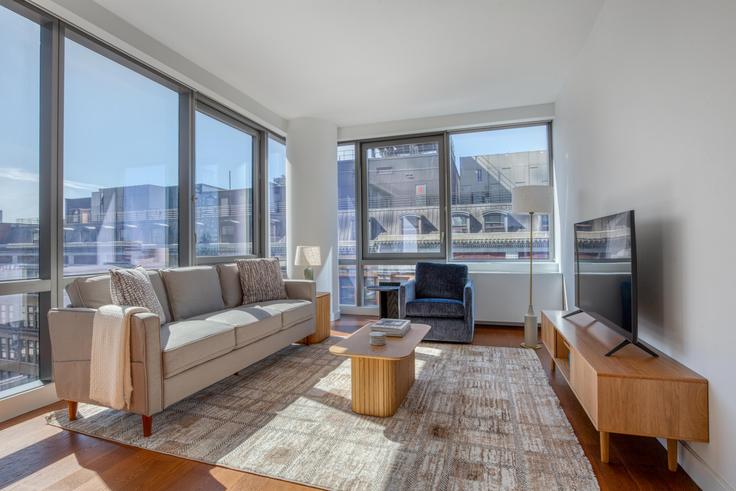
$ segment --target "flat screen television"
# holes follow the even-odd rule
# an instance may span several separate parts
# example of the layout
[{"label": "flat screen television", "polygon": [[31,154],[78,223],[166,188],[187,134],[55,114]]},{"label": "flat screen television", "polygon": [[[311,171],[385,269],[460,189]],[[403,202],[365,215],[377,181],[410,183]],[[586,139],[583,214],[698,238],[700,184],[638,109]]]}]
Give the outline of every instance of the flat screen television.
[{"label": "flat screen television", "polygon": [[575,223],[574,227],[576,288],[575,293],[576,310],[566,316],[584,312],[622,335],[625,339],[605,355],[609,356],[628,344],[634,344],[652,355],[657,356],[654,352],[638,340],[637,325],[637,260],[634,210],[624,212]]}]

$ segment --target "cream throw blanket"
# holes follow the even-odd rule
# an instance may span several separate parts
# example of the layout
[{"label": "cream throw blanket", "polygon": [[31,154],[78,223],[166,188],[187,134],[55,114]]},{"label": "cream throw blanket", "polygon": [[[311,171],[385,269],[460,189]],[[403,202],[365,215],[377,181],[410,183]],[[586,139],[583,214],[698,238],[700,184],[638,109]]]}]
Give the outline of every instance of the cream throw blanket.
[{"label": "cream throw blanket", "polygon": [[130,330],[131,316],[137,313],[150,311],[143,307],[104,305],[99,308],[95,314],[93,324],[92,345],[90,371],[90,399],[102,405],[115,409],[126,409],[130,407],[132,388],[130,339]]}]

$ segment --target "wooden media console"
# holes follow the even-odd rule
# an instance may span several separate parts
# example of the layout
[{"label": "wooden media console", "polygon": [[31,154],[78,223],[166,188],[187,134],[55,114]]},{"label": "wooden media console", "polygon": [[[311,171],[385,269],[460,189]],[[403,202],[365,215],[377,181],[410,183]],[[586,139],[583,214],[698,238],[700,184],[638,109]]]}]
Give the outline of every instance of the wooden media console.
[{"label": "wooden media console", "polygon": [[622,336],[583,312],[564,320],[565,311],[542,311],[542,341],[552,358],[555,366],[566,380],[600,435],[601,462],[609,462],[609,433],[617,433],[667,438],[668,468],[674,472],[677,468],[677,440],[708,442],[709,438],[708,409],[708,380],[664,354],[657,351],[659,357],[653,357],[634,346],[628,346],[608,358],[604,354],[623,340]]}]

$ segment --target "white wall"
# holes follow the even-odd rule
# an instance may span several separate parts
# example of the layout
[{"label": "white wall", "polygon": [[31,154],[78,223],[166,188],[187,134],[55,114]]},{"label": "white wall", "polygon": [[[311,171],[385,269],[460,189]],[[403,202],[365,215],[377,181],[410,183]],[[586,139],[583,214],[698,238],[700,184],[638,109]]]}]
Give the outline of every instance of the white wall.
[{"label": "white wall", "polygon": [[[475,293],[474,301],[476,321],[482,323],[496,323],[506,325],[515,325],[522,324],[528,307],[528,291],[529,279],[528,272],[470,272],[473,281]],[[563,309],[563,282],[561,273],[535,273],[533,284],[533,301],[537,316],[543,309],[558,310]]]},{"label": "white wall", "polygon": [[303,278],[303,268],[293,265],[296,245],[320,245],[323,265],[314,269],[318,291],[326,291],[332,294],[332,317],[336,318],[338,310],[337,229],[337,167],[336,163],[337,141],[337,128],[335,124],[324,120],[313,118],[297,118],[289,122],[287,138],[287,161],[286,176],[288,185],[287,200],[288,219],[287,224],[287,270],[290,278]]},{"label": "white wall", "polygon": [[736,487],[736,355],[736,334],[732,310],[736,296],[736,263],[732,257],[736,236],[733,220],[736,164],[736,2],[707,0],[608,0],[572,74],[556,103],[556,159],[557,187],[562,223],[562,263],[569,298],[573,298],[572,222],[632,208],[636,210],[640,276],[640,337],[709,379],[710,443],[690,443],[680,453],[681,464],[704,489]]}]

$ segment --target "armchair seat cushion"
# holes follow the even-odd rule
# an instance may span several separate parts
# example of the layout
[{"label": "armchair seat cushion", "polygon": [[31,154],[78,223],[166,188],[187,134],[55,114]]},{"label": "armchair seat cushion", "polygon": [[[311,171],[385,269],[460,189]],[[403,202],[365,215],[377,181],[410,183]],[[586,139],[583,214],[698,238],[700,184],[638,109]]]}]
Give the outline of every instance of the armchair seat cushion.
[{"label": "armchair seat cushion", "polygon": [[457,318],[462,319],[465,315],[465,307],[462,301],[454,299],[440,298],[419,298],[406,303],[406,316],[411,317],[426,317],[449,318]]}]

